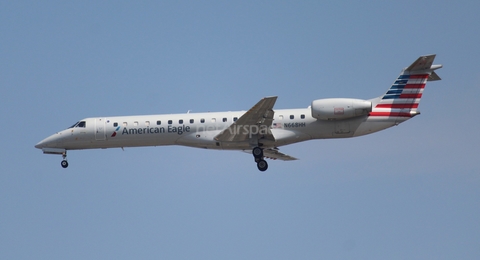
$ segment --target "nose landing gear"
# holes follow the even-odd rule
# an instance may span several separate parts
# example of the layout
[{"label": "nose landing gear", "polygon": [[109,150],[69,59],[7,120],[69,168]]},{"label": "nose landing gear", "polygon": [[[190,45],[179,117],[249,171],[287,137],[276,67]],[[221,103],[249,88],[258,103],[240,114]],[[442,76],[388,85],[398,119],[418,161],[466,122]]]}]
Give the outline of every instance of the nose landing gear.
[{"label": "nose landing gear", "polygon": [[67,168],[68,167],[68,163],[66,159],[66,150],[62,155],[63,161],[62,159],[61,165],[63,168]]},{"label": "nose landing gear", "polygon": [[262,172],[267,170],[268,168],[268,163],[262,158],[264,158],[263,153],[263,149],[259,147],[255,147],[252,149],[252,153],[257,164],[257,168]]},{"label": "nose landing gear", "polygon": [[61,165],[63,168],[67,168],[68,166],[68,162],[66,160],[62,160]]}]

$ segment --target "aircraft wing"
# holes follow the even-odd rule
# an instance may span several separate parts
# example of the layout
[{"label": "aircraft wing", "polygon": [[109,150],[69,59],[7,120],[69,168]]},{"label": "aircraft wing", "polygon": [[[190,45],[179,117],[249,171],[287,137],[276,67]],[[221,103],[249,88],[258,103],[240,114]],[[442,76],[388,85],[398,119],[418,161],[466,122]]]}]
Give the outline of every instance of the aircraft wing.
[{"label": "aircraft wing", "polygon": [[275,140],[271,132],[270,127],[272,124],[274,114],[273,107],[276,101],[277,95],[272,97],[266,97],[261,100],[244,114],[235,122],[215,137],[214,140],[225,142],[235,142],[248,140],[254,135],[261,139]]},{"label": "aircraft wing", "polygon": [[[298,158],[293,157],[280,152],[278,148],[265,148],[267,149],[263,149],[264,156],[267,158],[275,160],[279,159],[280,160],[287,161],[298,160]],[[250,150],[243,150],[243,152],[251,154],[253,152]]]},{"label": "aircraft wing", "polygon": [[298,160],[297,158],[284,154],[278,151],[278,149],[274,149],[270,148],[268,149],[264,149],[263,152],[265,157],[275,160],[278,159],[286,161],[294,160]]}]

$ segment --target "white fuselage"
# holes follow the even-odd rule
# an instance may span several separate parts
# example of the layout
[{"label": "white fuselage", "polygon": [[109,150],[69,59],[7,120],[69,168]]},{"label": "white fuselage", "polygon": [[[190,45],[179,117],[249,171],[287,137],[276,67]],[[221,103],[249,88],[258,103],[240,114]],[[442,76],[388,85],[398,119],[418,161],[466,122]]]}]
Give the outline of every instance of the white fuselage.
[{"label": "white fuselage", "polygon": [[[84,123],[59,132],[45,139],[35,146],[39,148],[58,148],[68,150],[104,148],[115,148],[149,146],[180,145],[192,147],[214,149],[245,150],[253,148],[249,141],[239,142],[224,142],[216,141],[214,137],[231,125],[234,121],[242,116],[246,111],[237,111],[235,112],[217,112],[174,114],[87,118],[80,121]],[[273,124],[270,129],[276,141],[263,141],[264,147],[277,147],[312,139],[341,138],[359,136],[371,133],[390,127],[399,123],[398,118],[390,117],[375,117],[365,116],[339,120],[319,120],[312,117],[310,108],[294,109],[275,110]],[[255,134],[256,129],[246,126],[239,126],[236,131],[247,131]]]}]

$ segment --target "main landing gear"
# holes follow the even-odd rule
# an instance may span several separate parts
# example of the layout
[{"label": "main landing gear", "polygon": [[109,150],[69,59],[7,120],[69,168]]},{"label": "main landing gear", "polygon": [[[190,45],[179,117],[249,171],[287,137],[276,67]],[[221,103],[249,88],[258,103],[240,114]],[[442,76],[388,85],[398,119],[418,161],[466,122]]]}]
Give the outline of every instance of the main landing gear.
[{"label": "main landing gear", "polygon": [[262,172],[267,170],[268,169],[268,165],[266,161],[262,158],[264,158],[263,153],[263,149],[259,147],[255,147],[252,149],[252,153],[257,164],[257,168]]},{"label": "main landing gear", "polygon": [[67,168],[68,167],[68,163],[66,159],[66,150],[62,155],[63,161],[62,159],[61,165],[63,168]]}]

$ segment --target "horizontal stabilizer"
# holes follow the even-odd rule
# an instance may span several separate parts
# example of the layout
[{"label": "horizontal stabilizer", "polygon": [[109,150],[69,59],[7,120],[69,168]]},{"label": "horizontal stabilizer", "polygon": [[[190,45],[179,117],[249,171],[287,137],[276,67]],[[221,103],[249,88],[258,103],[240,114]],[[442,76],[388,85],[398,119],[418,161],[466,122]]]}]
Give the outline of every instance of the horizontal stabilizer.
[{"label": "horizontal stabilizer", "polygon": [[433,72],[429,75],[428,80],[429,81],[434,81],[441,80],[441,78],[434,72]]},{"label": "horizontal stabilizer", "polygon": [[404,70],[409,71],[418,71],[431,69],[431,67],[436,56],[435,54],[431,55],[423,56],[420,57],[407,68]]}]

